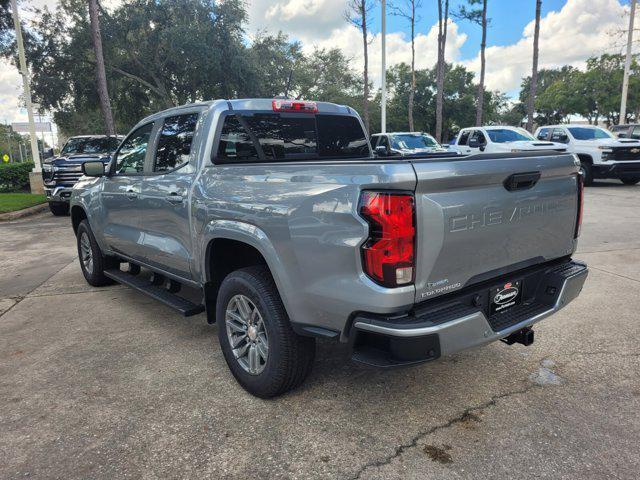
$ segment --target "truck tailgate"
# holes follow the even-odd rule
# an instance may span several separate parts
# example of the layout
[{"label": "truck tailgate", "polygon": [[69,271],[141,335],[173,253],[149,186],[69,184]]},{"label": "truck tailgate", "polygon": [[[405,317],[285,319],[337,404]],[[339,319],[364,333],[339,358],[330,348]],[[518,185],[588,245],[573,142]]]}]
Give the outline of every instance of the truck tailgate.
[{"label": "truck tailgate", "polygon": [[[538,263],[569,255],[574,251],[576,241],[574,237],[578,207],[578,169],[573,156],[568,154],[523,156],[515,157],[479,155],[455,161],[417,160],[411,162],[417,175],[416,198],[417,249],[416,258],[416,302],[422,301]],[[527,184],[527,180],[539,176],[533,187]]]}]

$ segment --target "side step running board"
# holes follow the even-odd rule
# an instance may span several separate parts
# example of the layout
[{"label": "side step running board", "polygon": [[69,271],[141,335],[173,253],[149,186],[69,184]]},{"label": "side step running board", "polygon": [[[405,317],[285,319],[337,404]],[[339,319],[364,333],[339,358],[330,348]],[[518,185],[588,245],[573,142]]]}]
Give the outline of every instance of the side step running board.
[{"label": "side step running board", "polygon": [[177,295],[170,292],[162,287],[153,285],[147,280],[130,274],[117,269],[104,270],[104,275],[114,280],[119,283],[126,285],[147,295],[178,311],[185,317],[196,315],[205,311],[204,305],[194,303]]}]

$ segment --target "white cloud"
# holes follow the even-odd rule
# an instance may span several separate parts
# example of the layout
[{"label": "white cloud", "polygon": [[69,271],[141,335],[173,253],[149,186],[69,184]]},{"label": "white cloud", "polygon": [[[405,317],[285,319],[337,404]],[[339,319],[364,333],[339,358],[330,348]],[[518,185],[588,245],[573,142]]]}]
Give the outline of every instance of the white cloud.
[{"label": "white cloud", "polygon": [[[541,19],[539,49],[539,68],[550,68],[568,65],[583,67],[587,58],[605,53],[619,53],[619,47],[614,47],[618,43],[612,33],[625,28],[625,12],[629,9],[621,5],[618,0],[568,0],[561,10],[550,12]],[[524,29],[520,40],[511,45],[488,47],[486,53],[487,60],[486,83],[488,88],[511,92],[518,90],[521,83],[521,78],[531,74],[533,45],[534,21],[531,21]],[[479,72],[480,62],[479,57],[463,63],[473,71]]]},{"label": "white cloud", "polygon": [[[361,72],[364,67],[364,60],[362,34],[357,28],[351,25],[344,25],[340,28],[334,29],[328,37],[321,40],[311,41],[304,44],[304,51],[312,51],[314,47],[323,48],[340,48],[351,61],[351,67],[356,71]],[[431,68],[437,61],[437,39],[438,29],[436,23],[427,34],[416,34],[416,68]],[[386,45],[387,57],[387,68],[403,62],[409,64],[411,60],[410,38],[401,32],[387,33]],[[370,42],[368,50],[369,57],[370,77],[376,86],[380,85],[381,75],[381,34],[370,36]],[[448,28],[446,55],[447,61],[458,61],[460,56],[460,49],[466,40],[466,34],[459,32],[458,27],[455,23],[451,22]]]}]

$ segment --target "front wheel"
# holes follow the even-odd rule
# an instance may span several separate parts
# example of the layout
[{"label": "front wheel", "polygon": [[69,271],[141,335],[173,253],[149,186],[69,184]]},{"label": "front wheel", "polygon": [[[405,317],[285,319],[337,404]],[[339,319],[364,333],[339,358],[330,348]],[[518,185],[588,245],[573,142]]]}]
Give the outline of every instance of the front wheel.
[{"label": "front wheel", "polygon": [[49,202],[49,206],[51,213],[55,216],[67,216],[69,213],[69,204],[64,202]]},{"label": "front wheel", "polygon": [[240,269],[231,273],[223,281],[218,294],[216,312],[219,342],[226,361],[236,380],[250,393],[258,397],[267,398],[279,395],[299,386],[310,372],[315,355],[315,339],[298,335],[292,330],[289,320],[274,282],[269,271],[265,267],[257,266]]},{"label": "front wheel", "polygon": [[593,177],[592,168],[591,164],[585,162],[581,162],[580,169],[580,171],[583,177],[583,181],[585,186],[591,186],[593,183]]},{"label": "front wheel", "polygon": [[77,231],[77,247],[80,264],[83,275],[89,284],[96,287],[107,285],[114,283],[112,280],[104,275],[105,270],[111,268],[115,268],[118,264],[117,260],[111,257],[104,256],[94,236],[87,220],[80,221]]},{"label": "front wheel", "polygon": [[620,179],[624,185],[635,185],[640,182],[640,176],[633,176],[631,177],[624,177]]}]

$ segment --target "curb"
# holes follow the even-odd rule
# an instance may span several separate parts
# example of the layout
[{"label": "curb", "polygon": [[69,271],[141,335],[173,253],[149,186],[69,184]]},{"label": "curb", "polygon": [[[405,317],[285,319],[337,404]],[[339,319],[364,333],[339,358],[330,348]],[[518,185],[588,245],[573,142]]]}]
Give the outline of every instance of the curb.
[{"label": "curb", "polygon": [[48,203],[46,202],[28,208],[16,211],[4,213],[0,214],[0,222],[14,220],[26,217],[42,212],[46,211],[48,208]]}]

